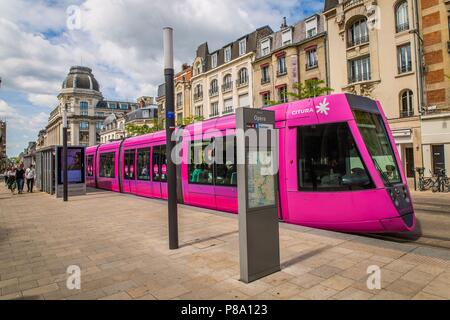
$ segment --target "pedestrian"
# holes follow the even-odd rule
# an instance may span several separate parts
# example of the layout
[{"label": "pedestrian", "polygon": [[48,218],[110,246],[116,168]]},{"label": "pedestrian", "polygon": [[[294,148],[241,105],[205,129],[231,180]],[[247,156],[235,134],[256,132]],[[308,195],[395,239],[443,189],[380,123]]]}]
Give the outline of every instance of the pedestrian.
[{"label": "pedestrian", "polygon": [[11,167],[8,171],[8,175],[7,173],[8,179],[8,185],[7,183],[8,188],[14,196],[15,192],[15,190],[17,186],[16,181],[16,169],[13,167]]},{"label": "pedestrian", "polygon": [[8,172],[9,172],[8,168],[6,168],[4,174],[4,180],[6,187],[8,184]]},{"label": "pedestrian", "polygon": [[35,170],[32,164],[27,169],[25,173],[25,177],[27,180],[27,192],[32,193],[33,193],[33,188],[34,184],[35,176],[36,175]]},{"label": "pedestrian", "polygon": [[18,191],[19,195],[23,193],[25,174],[24,165],[22,162],[17,169],[16,172],[16,179]]}]

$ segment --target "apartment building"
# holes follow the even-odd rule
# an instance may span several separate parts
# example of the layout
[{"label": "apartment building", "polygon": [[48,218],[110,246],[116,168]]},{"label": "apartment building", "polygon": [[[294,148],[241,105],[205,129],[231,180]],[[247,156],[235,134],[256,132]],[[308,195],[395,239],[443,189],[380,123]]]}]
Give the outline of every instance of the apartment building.
[{"label": "apartment building", "polygon": [[384,0],[377,1],[363,0],[326,0],[324,10],[326,25],[329,52],[328,59],[328,69],[329,85],[337,92],[348,92],[378,99],[381,103],[392,128],[397,147],[403,161],[405,171],[411,184],[415,174],[413,168],[422,166],[421,129],[420,114],[424,101],[424,96],[421,91],[422,63],[418,48],[420,39],[418,28],[416,0],[400,0],[396,1]]},{"label": "apartment building", "polygon": [[253,105],[258,108],[267,106],[272,101],[284,103],[290,101],[291,97],[286,93],[291,92],[295,92],[293,85],[296,83],[304,83],[305,81],[315,79],[327,81],[326,64],[326,33],[324,30],[324,24],[325,20],[323,15],[314,15],[291,26],[288,26],[285,17],[279,31],[268,35],[260,39],[257,48],[255,61],[253,63]]},{"label": "apartment building", "polygon": [[195,116],[207,119],[213,118],[234,113],[236,108],[252,106],[253,98],[253,82],[252,63],[255,58],[258,42],[262,39],[273,33],[272,29],[268,26],[264,26],[228,44],[217,50],[210,51],[207,42],[198,47],[193,65],[191,84],[192,99],[191,104],[192,108],[191,112]]}]

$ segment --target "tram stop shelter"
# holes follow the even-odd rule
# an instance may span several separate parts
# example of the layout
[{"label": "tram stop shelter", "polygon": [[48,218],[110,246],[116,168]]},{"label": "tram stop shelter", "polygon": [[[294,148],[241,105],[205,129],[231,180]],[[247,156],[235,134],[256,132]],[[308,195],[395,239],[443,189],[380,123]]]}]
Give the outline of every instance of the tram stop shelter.
[{"label": "tram stop shelter", "polygon": [[[36,185],[39,190],[55,196],[58,198],[63,198],[63,155],[63,146],[52,146],[36,151]],[[76,196],[86,194],[85,163],[85,147],[81,146],[70,146],[68,149],[68,158],[67,162],[68,174],[68,192],[69,196]]]}]

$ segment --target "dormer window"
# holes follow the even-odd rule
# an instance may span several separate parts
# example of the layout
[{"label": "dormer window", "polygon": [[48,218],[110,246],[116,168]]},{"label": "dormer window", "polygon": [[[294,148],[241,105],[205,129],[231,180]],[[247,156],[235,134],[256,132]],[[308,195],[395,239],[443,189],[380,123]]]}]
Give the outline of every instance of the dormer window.
[{"label": "dormer window", "polygon": [[317,17],[313,17],[313,18],[306,21],[305,23],[306,37],[309,38],[313,37],[318,34],[317,33],[318,28],[317,23]]},{"label": "dormer window", "polygon": [[284,46],[288,45],[292,43],[292,29],[290,28],[282,32],[282,45]]},{"label": "dormer window", "polygon": [[241,56],[245,54],[246,54],[247,49],[246,48],[246,39],[243,39],[239,41],[239,56]]},{"label": "dormer window", "polygon": [[218,59],[217,53],[214,53],[211,57],[211,66],[212,68],[216,68],[217,67],[217,63]]},{"label": "dormer window", "polygon": [[224,49],[224,59],[225,63],[230,62],[231,60],[231,47],[229,46]]},{"label": "dormer window", "polygon": [[266,55],[270,54],[271,49],[270,46],[270,39],[266,39],[262,41],[261,42],[261,54],[262,56],[266,56]]}]

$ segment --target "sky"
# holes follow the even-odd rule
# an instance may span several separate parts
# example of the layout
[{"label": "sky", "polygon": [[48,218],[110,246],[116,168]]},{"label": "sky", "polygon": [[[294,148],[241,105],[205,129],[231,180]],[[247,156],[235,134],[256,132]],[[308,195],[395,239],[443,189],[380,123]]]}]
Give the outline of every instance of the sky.
[{"label": "sky", "polygon": [[215,50],[263,25],[270,25],[274,31],[278,30],[284,16],[292,24],[323,9],[323,0],[101,0],[0,0],[0,76],[2,80],[0,91],[0,119],[7,119],[7,156],[17,156],[28,145],[28,141],[35,141],[39,130],[45,128],[49,114],[57,105],[57,97],[62,83],[72,65],[83,65],[92,68],[104,97],[110,99],[135,101],[138,96],[155,96],[158,85],[163,82],[163,61],[162,28],[169,25],[174,28],[175,67],[178,71],[183,63],[192,64],[198,46],[207,40],[210,50]]}]

